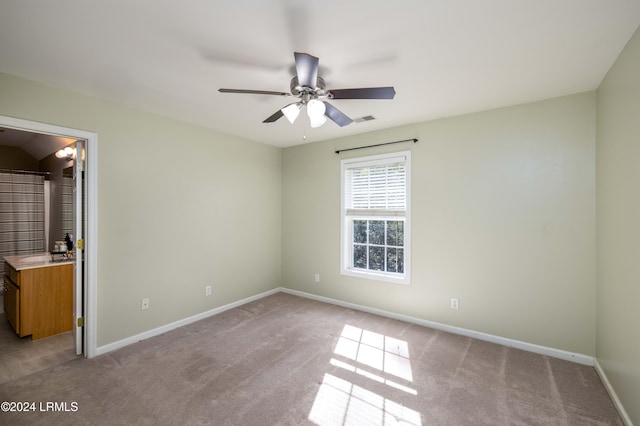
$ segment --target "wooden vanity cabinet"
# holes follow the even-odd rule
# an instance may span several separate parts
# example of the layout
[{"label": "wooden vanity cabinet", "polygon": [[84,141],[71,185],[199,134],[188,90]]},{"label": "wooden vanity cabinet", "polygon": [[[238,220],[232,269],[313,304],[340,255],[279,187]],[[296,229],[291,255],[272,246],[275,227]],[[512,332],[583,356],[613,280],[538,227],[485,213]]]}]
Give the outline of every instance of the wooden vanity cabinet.
[{"label": "wooden vanity cabinet", "polygon": [[4,309],[9,322],[20,337],[31,335],[34,340],[68,331],[73,328],[73,313],[72,309],[73,297],[73,264],[66,264],[17,270],[11,264],[5,263],[5,274],[4,283],[6,290],[4,296]]}]

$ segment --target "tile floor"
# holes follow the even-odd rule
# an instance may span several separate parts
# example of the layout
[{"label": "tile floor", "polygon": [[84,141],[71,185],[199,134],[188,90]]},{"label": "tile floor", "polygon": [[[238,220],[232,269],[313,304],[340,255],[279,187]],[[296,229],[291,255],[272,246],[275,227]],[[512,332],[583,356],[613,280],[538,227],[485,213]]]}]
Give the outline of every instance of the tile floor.
[{"label": "tile floor", "polygon": [[60,364],[76,357],[74,349],[73,334],[69,332],[33,341],[30,336],[20,338],[16,334],[7,320],[4,313],[0,313],[0,384],[43,370],[52,366]]}]

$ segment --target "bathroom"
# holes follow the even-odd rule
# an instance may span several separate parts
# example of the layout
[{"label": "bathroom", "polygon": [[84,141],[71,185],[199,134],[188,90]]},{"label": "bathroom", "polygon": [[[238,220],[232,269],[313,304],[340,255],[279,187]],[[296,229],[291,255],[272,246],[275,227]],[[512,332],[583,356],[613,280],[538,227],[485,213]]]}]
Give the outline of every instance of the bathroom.
[{"label": "bathroom", "polygon": [[[0,275],[4,275],[4,256],[21,255],[54,251],[56,244],[64,240],[66,235],[73,236],[73,172],[75,140],[62,137],[22,131],[16,129],[0,128],[0,197],[0,243]],[[0,312],[3,312],[3,292],[0,292]],[[65,157],[57,152],[66,148],[69,155]]]},{"label": "bathroom", "polygon": [[[82,237],[86,224],[84,219],[86,194],[85,172],[75,173],[80,179],[73,179],[73,171],[83,169],[82,165],[85,161],[85,140],[48,134],[49,128],[6,118],[7,125],[0,125],[0,274],[4,279],[0,286],[0,373],[0,384],[64,362],[82,354],[85,340],[80,321],[84,311],[83,290],[85,263],[82,250],[76,251],[76,236]],[[31,294],[42,294],[37,303],[28,303],[31,313],[25,314],[23,301],[32,299],[24,296],[22,284],[14,279],[17,269],[23,278],[38,270],[63,283],[64,293],[57,286],[54,291],[49,278],[37,278],[39,291],[32,283]],[[29,263],[37,258],[47,258],[45,267],[39,264],[15,267],[16,258]],[[24,315],[30,318],[31,326],[25,326]],[[68,244],[64,241],[67,234],[73,243]],[[15,286],[6,285],[13,277]],[[9,257],[10,263],[5,266],[4,257]],[[21,306],[17,316],[15,306]],[[16,326],[16,317],[21,325]],[[73,247],[74,252],[66,253]]]}]

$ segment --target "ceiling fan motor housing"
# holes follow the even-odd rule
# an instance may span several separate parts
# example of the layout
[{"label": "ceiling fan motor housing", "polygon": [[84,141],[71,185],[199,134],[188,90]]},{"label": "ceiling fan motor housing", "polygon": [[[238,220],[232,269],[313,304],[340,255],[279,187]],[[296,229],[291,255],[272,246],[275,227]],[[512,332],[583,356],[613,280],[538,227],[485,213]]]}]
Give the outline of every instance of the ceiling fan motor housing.
[{"label": "ceiling fan motor housing", "polygon": [[294,96],[306,95],[307,93],[311,99],[320,96],[326,96],[325,87],[326,87],[324,79],[320,77],[317,77],[316,84],[316,88],[305,87],[300,85],[297,75],[291,79],[290,86],[291,94]]}]

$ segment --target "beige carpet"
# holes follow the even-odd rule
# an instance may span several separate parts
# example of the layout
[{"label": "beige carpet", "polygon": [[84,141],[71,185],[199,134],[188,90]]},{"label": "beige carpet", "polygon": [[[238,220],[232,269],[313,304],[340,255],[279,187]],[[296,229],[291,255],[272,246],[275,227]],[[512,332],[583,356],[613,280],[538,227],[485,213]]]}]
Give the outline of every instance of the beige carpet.
[{"label": "beige carpet", "polygon": [[593,368],[289,295],[280,293],[94,359],[79,359],[0,385],[0,401],[35,402],[35,412],[0,413],[0,424],[204,425],[516,425],[623,425],[621,420]]}]

